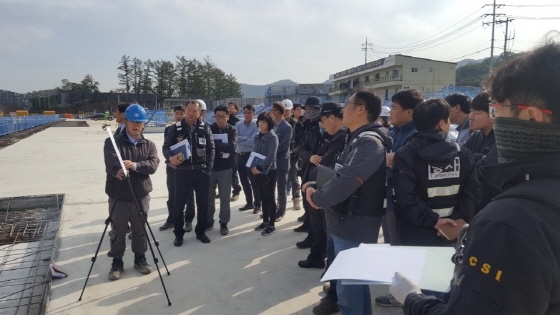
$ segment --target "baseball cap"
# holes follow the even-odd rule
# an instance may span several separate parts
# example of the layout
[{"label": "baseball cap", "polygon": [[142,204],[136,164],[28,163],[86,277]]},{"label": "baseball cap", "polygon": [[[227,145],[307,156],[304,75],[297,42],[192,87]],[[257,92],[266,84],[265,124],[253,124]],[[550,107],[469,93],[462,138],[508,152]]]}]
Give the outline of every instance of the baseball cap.
[{"label": "baseball cap", "polygon": [[317,108],[318,108],[321,106],[321,102],[319,98],[315,96],[311,96],[306,99],[304,106],[313,106]]},{"label": "baseball cap", "polygon": [[341,105],[337,103],[331,102],[326,102],[321,105],[321,106],[319,114],[314,119],[314,120],[318,120],[322,117],[327,116],[334,114],[338,114],[342,113],[343,109]]}]

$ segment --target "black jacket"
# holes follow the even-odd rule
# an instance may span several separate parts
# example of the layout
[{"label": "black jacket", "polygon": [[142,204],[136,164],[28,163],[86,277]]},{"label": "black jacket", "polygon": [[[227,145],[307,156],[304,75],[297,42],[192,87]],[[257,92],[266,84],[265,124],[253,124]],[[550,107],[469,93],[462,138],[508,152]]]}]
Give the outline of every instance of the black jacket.
[{"label": "black jacket", "polygon": [[178,122],[169,129],[165,138],[162,150],[167,161],[173,155],[171,151],[170,147],[184,139],[188,139],[191,146],[191,151],[192,157],[186,160],[176,168],[180,170],[212,170],[214,161],[215,150],[210,128],[208,124],[198,118],[194,128],[194,132],[192,132],[190,127],[186,122],[184,118],[181,122]]},{"label": "black jacket", "polygon": [[385,184],[386,178],[386,146],[392,142],[386,128],[377,123],[372,123],[359,128],[350,134],[335,168],[337,174],[313,194],[313,201],[320,207],[324,208],[327,230],[332,234],[347,240],[366,243],[377,243],[378,232],[373,229],[375,218],[384,215],[384,209],[383,205],[386,194]]},{"label": "black jacket", "polygon": [[[463,146],[471,151],[475,160],[477,173],[482,166],[497,164],[498,160],[497,152],[495,144],[495,137],[493,129],[486,137],[482,131],[478,130],[471,134]],[[481,198],[477,209],[477,213],[489,203],[494,197],[500,193],[500,190],[491,186],[479,173],[479,177],[481,184]]]},{"label": "black jacket", "polygon": [[303,140],[301,142],[298,147],[298,156],[302,161],[302,168],[300,174],[302,179],[302,183],[309,181],[309,174],[312,163],[310,161],[311,156],[315,155],[319,146],[321,138],[321,134],[318,122],[309,122],[303,132],[304,132]]},{"label": "black jacket", "polygon": [[236,116],[237,115],[230,114],[227,122],[228,124],[235,127],[235,126],[240,120],[241,119]]},{"label": "black jacket", "polygon": [[154,174],[158,167],[160,162],[155,144],[151,141],[142,137],[135,146],[131,143],[126,133],[113,137],[123,160],[129,160],[137,163],[137,167],[135,171],[129,170],[130,179],[134,194],[134,197],[129,186],[125,181],[119,180],[115,177],[120,169],[122,168],[118,159],[110,138],[106,139],[104,145],[104,157],[106,169],[106,181],[105,192],[111,198],[117,198],[121,200],[131,201],[135,198],[140,199],[148,195],[152,190],[152,183],[149,175]]},{"label": "black jacket", "polygon": [[301,142],[303,138],[304,134],[304,128],[303,123],[302,123],[291,116],[290,118],[286,120],[290,125],[292,128],[292,135],[289,149],[290,151],[290,158],[293,159],[297,159],[298,157],[297,152],[297,148],[298,146]]},{"label": "black jacket", "polygon": [[480,195],[480,186],[472,155],[468,150],[459,150],[459,146],[446,137],[445,132],[435,131],[420,132],[409,139],[405,146],[398,150],[395,154],[393,166],[393,182],[396,199],[395,213],[399,222],[399,237],[403,245],[436,246],[446,246],[450,243],[442,236],[437,236],[437,232],[434,227],[440,217],[448,217],[452,219],[463,219],[468,222],[474,215]]},{"label": "black jacket", "polygon": [[[339,156],[343,150],[348,133],[347,127],[342,127],[337,133],[332,136],[326,132],[322,134],[319,146],[317,150],[316,154],[322,157],[320,164],[332,168],[334,168],[335,165]],[[311,163],[309,170],[309,181],[315,181],[317,176],[317,167]]]},{"label": "black jacket", "polygon": [[[408,296],[404,305],[404,314],[440,315],[444,314],[463,315],[479,314],[486,315],[515,315],[560,314],[560,214],[558,194],[554,191],[545,193],[555,200],[556,210],[539,202],[523,198],[510,198],[492,201],[470,223],[462,261],[455,276],[459,283],[453,283],[447,304],[432,297]],[[556,154],[514,162],[482,167],[481,172],[488,182],[506,193],[511,189],[524,185],[526,181],[548,179],[560,184],[560,154]],[[546,185],[542,188],[556,187]]]},{"label": "black jacket", "polygon": [[[214,171],[220,171],[230,169],[233,167],[234,159],[234,154],[237,147],[237,132],[236,128],[231,125],[226,123],[225,127],[222,129],[219,128],[215,122],[210,127],[213,134],[222,134],[227,133],[228,137],[228,143],[222,143],[214,140],[215,150],[215,158],[213,168]],[[222,158],[223,155],[222,152],[229,153],[229,158]]]}]

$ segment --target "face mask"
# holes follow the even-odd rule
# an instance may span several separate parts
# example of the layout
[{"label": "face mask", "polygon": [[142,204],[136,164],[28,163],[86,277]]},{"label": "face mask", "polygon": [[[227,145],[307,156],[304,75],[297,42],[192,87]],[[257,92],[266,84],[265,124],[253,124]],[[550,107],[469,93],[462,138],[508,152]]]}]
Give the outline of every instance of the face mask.
[{"label": "face mask", "polygon": [[314,119],[319,114],[319,110],[315,109],[311,110],[307,110],[306,109],[305,114],[308,119]]},{"label": "face mask", "polygon": [[560,153],[560,125],[556,124],[546,123],[502,117],[497,117],[494,121],[494,131],[496,139],[496,144],[499,155],[499,163],[505,163],[527,158],[538,157],[548,153]]}]

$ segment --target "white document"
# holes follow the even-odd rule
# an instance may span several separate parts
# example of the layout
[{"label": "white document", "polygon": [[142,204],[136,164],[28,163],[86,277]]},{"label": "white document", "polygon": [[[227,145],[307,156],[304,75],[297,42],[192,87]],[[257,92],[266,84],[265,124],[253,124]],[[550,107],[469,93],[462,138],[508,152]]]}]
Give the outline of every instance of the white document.
[{"label": "white document", "polygon": [[170,147],[170,151],[171,149],[173,155],[178,155],[176,154],[182,153],[183,155],[183,160],[187,160],[187,159],[191,158],[192,154],[191,153],[191,147],[189,141],[185,139],[171,146]]},{"label": "white document", "polygon": [[[247,167],[251,169],[257,166],[267,157],[263,155],[255,152],[253,150],[250,155],[246,164],[246,168]],[[268,169],[264,170],[261,173],[265,175],[268,173]]]},{"label": "white document", "polygon": [[406,246],[389,246],[382,244],[363,244],[359,247],[340,252],[321,280],[325,281],[335,279],[342,279],[342,284],[387,284],[392,282],[395,272],[400,272],[417,284],[421,288],[441,292],[447,292],[450,288],[450,281],[453,276],[454,265],[450,259],[455,250],[451,247],[428,247]]},{"label": "white document", "polygon": [[[212,136],[214,140],[215,143],[224,143],[224,144],[228,143],[228,135],[226,134],[212,134]],[[222,158],[229,158],[230,154],[228,153],[222,153],[221,159]]]}]

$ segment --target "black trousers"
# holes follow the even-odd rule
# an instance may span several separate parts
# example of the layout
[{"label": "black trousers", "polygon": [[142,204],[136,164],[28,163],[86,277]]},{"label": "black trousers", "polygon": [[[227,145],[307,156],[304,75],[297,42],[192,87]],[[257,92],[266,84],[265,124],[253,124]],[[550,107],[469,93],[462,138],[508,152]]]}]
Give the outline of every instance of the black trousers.
[{"label": "black trousers", "polygon": [[195,228],[196,234],[204,234],[207,224],[209,177],[209,172],[202,170],[179,170],[175,170],[175,191],[173,219],[174,225],[174,233],[176,237],[181,237],[185,234],[184,225],[183,210],[188,198],[192,195],[193,191],[196,193],[197,219],[197,224]]},{"label": "black trousers", "polygon": [[326,256],[327,238],[325,218],[325,211],[330,211],[328,210],[310,208],[309,213],[311,228],[311,233],[313,242],[310,251],[310,253],[318,258],[324,259]]},{"label": "black trousers", "polygon": [[261,199],[256,187],[255,178],[254,174],[251,171],[246,165],[250,155],[250,153],[237,154],[237,169],[239,174],[239,178],[245,195],[247,205],[252,205],[256,207],[261,207]]},{"label": "black trousers", "polygon": [[[168,217],[166,221],[173,224],[174,201],[175,195],[175,182],[174,184],[175,169],[168,166],[166,168],[167,181],[168,195],[167,205],[168,211]],[[193,191],[187,200],[187,203],[185,217],[185,222],[192,222],[195,214],[194,191]]]},{"label": "black trousers", "polygon": [[276,202],[275,198],[276,182],[277,170],[269,170],[267,175],[259,174],[254,176],[255,178],[257,189],[262,201],[263,222],[267,222],[270,226],[274,226],[275,221],[276,217]]},{"label": "black trousers", "polygon": [[233,194],[239,194],[242,188],[240,184],[240,179],[238,175],[238,162],[237,164],[238,159],[238,155],[237,153],[233,153],[234,157],[233,155],[234,161],[232,167],[232,190]]}]

